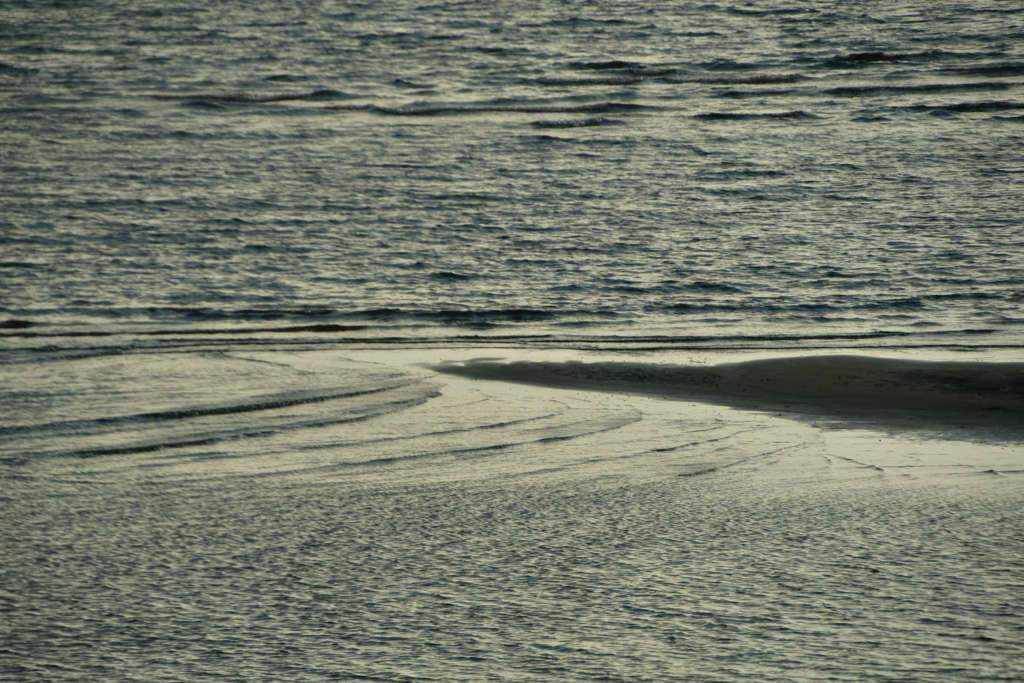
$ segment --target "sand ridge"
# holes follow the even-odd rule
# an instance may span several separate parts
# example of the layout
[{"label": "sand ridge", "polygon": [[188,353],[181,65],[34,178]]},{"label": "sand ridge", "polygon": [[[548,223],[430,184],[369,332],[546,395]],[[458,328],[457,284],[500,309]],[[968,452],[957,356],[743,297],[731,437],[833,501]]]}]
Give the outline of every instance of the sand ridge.
[{"label": "sand ridge", "polygon": [[888,411],[897,410],[942,413],[990,413],[1018,419],[1024,415],[1024,363],[1002,363],[910,360],[851,355],[834,355],[762,359],[708,366],[694,366],[628,362],[547,362],[525,361],[502,363],[488,359],[433,367],[436,371],[475,378],[559,387],[648,394],[728,403],[776,405],[786,403],[825,408],[848,408]]}]

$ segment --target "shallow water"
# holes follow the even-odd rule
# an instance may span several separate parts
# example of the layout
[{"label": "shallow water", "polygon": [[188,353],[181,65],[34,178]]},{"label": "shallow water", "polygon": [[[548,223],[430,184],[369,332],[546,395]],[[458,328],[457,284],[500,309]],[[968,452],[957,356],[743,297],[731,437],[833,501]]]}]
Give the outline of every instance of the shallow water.
[{"label": "shallow water", "polygon": [[[1022,675],[1021,525],[1024,436],[1019,421],[995,429],[966,418],[942,425],[803,414],[786,406],[749,411],[693,400],[484,381],[431,372],[424,367],[496,351],[439,347],[431,350],[134,352],[27,363],[5,373],[22,391],[6,391],[5,404],[25,406],[0,433],[5,523],[3,535],[6,674],[17,680],[190,680],[199,676],[230,680],[661,680],[1012,680]],[[602,360],[602,354],[505,349],[506,358]],[[681,358],[658,354],[648,372]]]},{"label": "shallow water", "polygon": [[[779,4],[516,3],[501,4],[195,3],[5,3],[0,45],[0,500],[5,522],[0,529],[0,677],[21,681],[362,680],[389,681],[1006,681],[1024,678],[1023,437],[1014,405],[1024,388],[950,375],[927,391],[999,391],[1002,411],[925,413],[895,403],[913,386],[856,406],[758,389],[757,400],[665,390],[667,367],[696,375],[751,360],[843,354],[932,362],[1021,363],[1022,10],[1002,3]],[[559,368],[563,381],[525,384],[444,371],[512,361]],[[606,371],[629,366],[629,388]]]}]

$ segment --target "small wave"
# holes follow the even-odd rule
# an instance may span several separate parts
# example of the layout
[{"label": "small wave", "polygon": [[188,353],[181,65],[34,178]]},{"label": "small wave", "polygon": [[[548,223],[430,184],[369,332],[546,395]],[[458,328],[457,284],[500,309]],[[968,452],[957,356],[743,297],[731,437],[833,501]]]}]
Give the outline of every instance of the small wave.
[{"label": "small wave", "polygon": [[636,25],[640,22],[631,19],[611,18],[595,18],[575,16],[571,16],[567,18],[552,19],[541,24],[524,24],[524,26],[552,26],[557,27],[568,26],[572,27],[593,25],[594,26],[621,26]]},{"label": "small wave", "polygon": [[1004,101],[988,101],[984,102],[969,102],[938,105],[916,105],[906,108],[913,111],[937,111],[942,110],[960,113],[982,113],[1024,109],[1024,103],[1020,102]]},{"label": "small wave", "polygon": [[521,136],[525,139],[539,141],[545,143],[566,143],[566,144],[576,141],[572,138],[566,138],[561,136],[542,134],[537,135]]},{"label": "small wave", "polygon": [[473,276],[449,271],[440,271],[432,274],[432,277],[443,280],[450,281],[463,281],[472,279]]},{"label": "small wave", "polygon": [[193,108],[217,110],[227,108],[224,103],[200,98],[195,99],[187,99],[182,102],[182,106]]},{"label": "small wave", "polygon": [[608,85],[630,85],[638,83],[644,80],[644,77],[632,76],[624,76],[622,77],[592,77],[588,78],[570,77],[543,77],[536,79],[539,84],[547,86],[585,86]]},{"label": "small wave", "polygon": [[775,89],[771,90],[757,90],[749,91],[731,90],[719,94],[719,97],[736,99],[765,97],[770,96],[785,96],[794,94],[794,90],[788,89],[784,90]]},{"label": "small wave", "polygon": [[728,7],[727,13],[743,16],[793,15],[800,14],[820,14],[819,10],[812,8],[789,8],[767,9],[757,9],[734,7]]},{"label": "small wave", "polygon": [[745,77],[724,77],[704,76],[682,77],[669,76],[661,79],[664,83],[679,84],[709,84],[732,85],[765,84],[791,83],[807,79],[802,74],[765,74]]},{"label": "small wave", "polygon": [[936,49],[932,50],[910,53],[866,52],[837,55],[827,59],[823,63],[827,66],[852,67],[868,64],[883,62],[923,61],[949,57],[962,57],[966,55]]},{"label": "small wave", "polygon": [[569,119],[542,121],[533,121],[530,125],[539,128],[572,128],[598,126],[602,124],[604,120],[602,117],[588,117],[583,119]]},{"label": "small wave", "polygon": [[760,70],[765,68],[770,65],[763,62],[741,62],[725,58],[720,58],[696,65],[707,70],[724,71],[741,71]]},{"label": "small wave", "polygon": [[630,69],[629,72],[635,76],[646,77],[659,77],[678,72],[677,68],[665,66],[639,66]]},{"label": "small wave", "polygon": [[[827,302],[785,303],[775,303],[763,302],[759,303],[723,302],[679,302],[653,306],[651,310],[662,310],[681,313],[704,312],[755,311],[765,313],[778,313],[821,312],[855,310],[886,310],[901,311],[922,309],[928,306],[919,296],[893,299],[884,299],[852,305],[848,304],[836,304]],[[743,291],[729,285],[699,282],[686,286],[694,291],[733,293]],[[836,277],[834,274],[825,277]]]},{"label": "small wave", "polygon": [[951,67],[940,70],[945,73],[952,73],[966,75],[975,75],[989,77],[1011,77],[1024,75],[1024,62],[1002,62],[1004,63],[989,64],[966,67]]},{"label": "small wave", "polygon": [[665,67],[653,65],[647,65],[638,61],[628,61],[621,59],[609,59],[604,61],[575,61],[569,62],[569,69],[588,69],[592,71],[622,71],[629,72],[633,77],[648,76],[662,76],[676,72],[676,67]]},{"label": "small wave", "polygon": [[391,308],[357,310],[345,315],[350,318],[383,321],[408,320],[427,320],[449,324],[454,323],[474,324],[479,323],[523,322],[547,321],[572,317],[613,318],[618,317],[618,313],[612,311],[596,309],[554,310],[527,308],[487,309],[444,309],[422,310]]},{"label": "small wave", "polygon": [[922,299],[917,297],[909,297],[905,298],[893,299],[875,301],[854,306],[851,308],[862,310],[876,310],[880,309],[905,310],[915,310],[925,308],[926,305]]},{"label": "small wave", "polygon": [[657,307],[661,310],[672,312],[689,312],[693,311],[700,312],[733,312],[743,310],[744,307],[736,304],[717,304],[680,302]]},{"label": "small wave", "polygon": [[329,110],[346,111],[353,111],[370,110],[375,108],[375,105],[368,103],[349,103],[347,104],[342,104],[332,105],[324,108]]},{"label": "small wave", "polygon": [[382,114],[402,116],[427,116],[466,113],[502,112],[511,113],[603,113],[615,111],[625,111],[652,108],[647,105],[607,101],[595,103],[578,105],[561,105],[524,103],[520,104],[489,104],[485,103],[475,104],[414,104],[397,107],[374,106],[373,110]]},{"label": "small wave", "polygon": [[[273,327],[204,328],[200,329],[191,328],[156,330],[135,330],[128,332],[121,330],[78,330],[54,332],[34,332],[0,333],[0,337],[45,338],[107,337],[129,334],[133,336],[198,336],[252,334],[311,332],[318,333],[345,332],[361,330],[367,327],[363,325],[318,324],[312,325]],[[0,323],[0,328],[21,329],[15,325],[7,325]],[[25,327],[32,327],[35,323],[28,323]],[[9,321],[16,323],[28,321]]]},{"label": "small wave", "polygon": [[27,74],[36,70],[13,65],[4,62],[0,62],[0,72],[5,72],[15,74]]},{"label": "small wave", "polygon": [[195,319],[202,320],[275,320],[297,317],[321,317],[330,315],[336,312],[334,308],[313,306],[298,308],[264,308],[226,309],[184,306],[186,307],[150,307],[144,310],[149,313],[157,316],[169,313],[178,316],[184,316]]},{"label": "small wave", "polygon": [[288,74],[276,74],[274,75],[266,76],[263,80],[270,82],[297,82],[305,79],[308,77],[300,76],[295,76]]},{"label": "small wave", "polygon": [[754,113],[744,112],[709,112],[695,115],[692,117],[704,120],[726,121],[737,120],[766,119],[800,119],[819,118],[802,110],[792,110],[794,111],[780,112]]},{"label": "small wave", "polygon": [[827,94],[845,96],[866,96],[884,94],[923,93],[931,93],[957,91],[992,90],[1001,90],[1020,85],[1015,83],[1001,82],[981,82],[979,83],[936,84],[910,85],[888,85],[846,86],[827,89],[822,92]]},{"label": "small wave", "polygon": [[153,99],[192,102],[253,104],[305,100],[319,101],[349,97],[346,93],[330,89],[320,89],[299,93],[259,94],[245,93],[210,94],[186,94],[182,95],[161,93],[151,95]]},{"label": "small wave", "polygon": [[483,310],[453,310],[417,311],[408,313],[411,317],[422,318],[447,322],[457,321],[468,322],[481,322],[512,321],[516,322],[548,320],[559,316],[557,312],[525,308],[521,309]]},{"label": "small wave", "polygon": [[1001,300],[1005,297],[1001,294],[987,292],[956,292],[950,293],[925,295],[921,298],[931,300]]},{"label": "small wave", "polygon": [[701,281],[696,282],[688,283],[683,286],[686,289],[703,292],[739,293],[743,290],[729,284]]},{"label": "small wave", "polygon": [[[720,171],[706,171],[698,172],[697,177],[703,180],[731,180],[739,178],[762,177],[782,177],[790,174],[788,171],[776,169],[742,168],[737,168],[733,169]],[[742,240],[751,240],[760,238],[750,236],[741,237]]]},{"label": "small wave", "polygon": [[427,89],[433,87],[432,85],[417,83],[400,78],[397,78],[392,81],[392,84],[398,87],[413,89]]},{"label": "small wave", "polygon": [[588,62],[577,62],[570,65],[574,67],[595,70],[620,70],[627,69],[629,70],[647,68],[643,64],[635,62],[631,62],[619,60],[606,60],[608,61]]}]

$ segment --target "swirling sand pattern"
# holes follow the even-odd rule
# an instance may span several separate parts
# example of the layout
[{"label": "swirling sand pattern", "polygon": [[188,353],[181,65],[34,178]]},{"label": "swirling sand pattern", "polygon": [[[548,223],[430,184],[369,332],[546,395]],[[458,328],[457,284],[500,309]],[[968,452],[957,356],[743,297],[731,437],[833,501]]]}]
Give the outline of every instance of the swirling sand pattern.
[{"label": "swirling sand pattern", "polygon": [[[6,673],[21,680],[189,680],[195,678],[429,680],[888,680],[910,670],[918,681],[1013,680],[1021,670],[1021,449],[1008,444],[903,441],[861,428],[824,430],[771,413],[649,398],[623,389],[613,366],[562,365],[593,384],[555,389],[441,375],[369,361],[393,358],[393,353],[239,351],[235,353],[68,359],[43,373],[56,384],[99,373],[135,393],[136,413],[125,415],[123,394],[101,392],[89,399],[95,411],[61,422],[68,408],[55,404],[3,434],[4,458]],[[278,399],[297,381],[320,388],[285,406]],[[203,377],[216,377],[231,400],[217,405]],[[46,393],[38,365],[21,378]],[[593,391],[602,381],[618,393]]]}]

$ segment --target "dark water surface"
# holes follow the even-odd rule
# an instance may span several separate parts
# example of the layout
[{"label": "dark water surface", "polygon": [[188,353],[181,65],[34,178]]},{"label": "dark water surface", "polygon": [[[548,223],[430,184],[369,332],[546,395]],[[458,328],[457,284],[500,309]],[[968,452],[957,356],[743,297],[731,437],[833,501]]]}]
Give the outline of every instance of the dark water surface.
[{"label": "dark water surface", "polygon": [[[697,377],[711,364],[839,351],[914,360],[1020,362],[1024,335],[1024,8],[1013,2],[710,3],[576,2],[108,2],[0,2],[0,558],[0,679],[22,681],[480,681],[1009,681],[1024,678],[1024,441],[1017,412],[985,416],[998,430],[960,415],[884,429],[838,413],[816,423],[780,398],[759,411],[571,387],[524,386],[435,373],[436,364],[517,359],[578,373],[571,361],[620,364],[657,383],[667,363]],[[1024,389],[986,365],[987,388],[1018,401]],[[928,390],[973,391],[963,372]]]},{"label": "dark water surface", "polygon": [[633,3],[260,3],[107,3],[76,5],[7,2],[0,52],[0,104],[4,121],[2,215],[3,311],[9,317],[49,328],[254,321],[356,321],[384,328],[452,323],[507,327],[527,322],[598,325],[637,334],[656,328],[679,332],[904,331],[984,329],[1019,336],[1024,264],[1020,220],[1024,63],[1020,8],[1011,3],[676,3],[671,9]]}]

